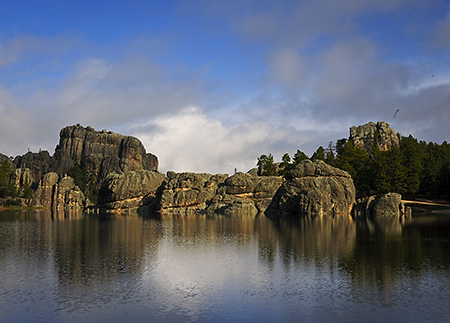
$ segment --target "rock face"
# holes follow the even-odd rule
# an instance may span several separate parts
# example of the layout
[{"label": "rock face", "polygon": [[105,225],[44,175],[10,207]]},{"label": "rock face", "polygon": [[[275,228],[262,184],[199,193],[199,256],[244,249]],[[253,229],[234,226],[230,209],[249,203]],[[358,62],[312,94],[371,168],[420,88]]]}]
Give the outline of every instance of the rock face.
[{"label": "rock face", "polygon": [[203,173],[178,173],[168,172],[168,180],[162,188],[159,212],[173,214],[205,214],[212,215],[216,214],[248,216],[255,216],[266,208],[275,193],[282,183],[283,179],[279,177],[265,177],[253,176],[249,174],[238,173],[230,177],[226,175],[220,174],[215,175]]},{"label": "rock face", "polygon": [[397,193],[388,193],[380,196],[371,196],[365,199],[360,200],[356,203],[354,208],[353,213],[355,217],[366,217],[373,218],[392,217],[401,219],[402,218],[411,218],[411,210],[404,205],[401,200],[401,195]]},{"label": "rock face", "polygon": [[319,160],[315,161],[305,160],[297,165],[285,175],[286,180],[276,193],[265,214],[270,217],[276,217],[285,214],[292,214],[302,216],[330,216],[334,217],[343,216],[349,216],[353,205],[355,201],[355,188],[351,177],[347,172],[333,167]]},{"label": "rock face", "polygon": [[57,173],[53,172],[45,174],[33,196],[35,204],[34,206],[60,209],[64,208],[75,209],[83,209],[89,205],[90,203],[83,193],[75,184],[73,178],[66,176],[60,179]]},{"label": "rock face", "polygon": [[100,191],[99,203],[100,205],[109,209],[133,209],[143,207],[152,207],[156,199],[156,193],[166,179],[164,175],[157,172],[146,170],[138,170],[136,171],[127,171],[120,174],[115,173],[108,176],[104,182]]},{"label": "rock face", "polygon": [[85,128],[79,125],[63,128],[60,133],[60,140],[59,144],[56,148],[54,158],[55,158],[54,171],[61,175],[65,174],[68,170],[76,164],[80,165],[88,171],[98,175],[97,183],[101,183],[111,173],[118,173],[127,171],[146,170],[152,170],[156,171],[158,167],[158,162],[157,157],[151,154],[147,154],[143,145],[137,138],[129,136],[125,136],[104,130],[100,132],[90,127]]},{"label": "rock face", "polygon": [[50,171],[54,163],[54,162],[48,151],[42,151],[38,153],[29,152],[25,155],[16,157],[13,162],[15,169],[28,169],[30,173],[31,177],[31,182],[37,185],[44,175]]},{"label": "rock face", "polygon": [[371,122],[357,127],[354,126],[350,128],[350,135],[349,140],[353,141],[355,145],[360,147],[367,151],[371,151],[373,146],[376,145],[379,149],[384,151],[388,150],[393,146],[399,146],[399,139],[396,132],[391,128],[389,124],[385,122],[380,121],[376,123]]},{"label": "rock face", "polygon": [[224,182],[228,175],[215,175],[204,173],[189,173],[191,172],[180,173],[168,172],[167,176],[168,180],[162,187],[160,203],[159,208],[162,213],[189,214],[198,214],[205,210],[211,202],[215,196],[218,188]]}]

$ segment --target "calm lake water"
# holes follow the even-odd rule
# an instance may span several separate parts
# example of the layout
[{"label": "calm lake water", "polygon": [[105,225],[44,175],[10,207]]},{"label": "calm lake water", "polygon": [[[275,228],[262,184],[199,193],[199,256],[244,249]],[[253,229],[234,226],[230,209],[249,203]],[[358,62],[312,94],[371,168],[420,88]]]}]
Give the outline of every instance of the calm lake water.
[{"label": "calm lake water", "polygon": [[0,322],[289,322],[450,322],[450,214],[426,213],[403,224],[397,222],[379,223],[345,220],[320,219],[272,221],[264,217],[253,218],[205,217],[176,217],[146,218],[135,215],[97,216],[70,212],[53,214],[49,211],[15,213],[3,211],[0,216]]}]

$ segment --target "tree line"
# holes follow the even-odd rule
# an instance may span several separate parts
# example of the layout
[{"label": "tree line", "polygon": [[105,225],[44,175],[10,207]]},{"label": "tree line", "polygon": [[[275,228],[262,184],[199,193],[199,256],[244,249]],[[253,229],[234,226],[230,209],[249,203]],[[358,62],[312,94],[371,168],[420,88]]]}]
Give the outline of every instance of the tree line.
[{"label": "tree line", "polygon": [[335,144],[331,141],[327,148],[320,147],[309,157],[298,149],[292,161],[288,153],[283,155],[281,163],[274,163],[272,155],[261,155],[257,161],[258,173],[264,176],[282,176],[297,164],[306,159],[321,160],[332,166],[342,169],[350,173],[353,179],[357,193],[357,197],[363,197],[375,194],[382,194],[390,192],[396,192],[406,196],[422,196],[432,198],[450,198],[450,145],[445,141],[441,144],[421,142],[410,135],[406,137],[399,135],[400,144],[385,151],[378,148],[375,141],[371,149],[367,151],[356,145],[351,140],[343,139],[337,140]]}]

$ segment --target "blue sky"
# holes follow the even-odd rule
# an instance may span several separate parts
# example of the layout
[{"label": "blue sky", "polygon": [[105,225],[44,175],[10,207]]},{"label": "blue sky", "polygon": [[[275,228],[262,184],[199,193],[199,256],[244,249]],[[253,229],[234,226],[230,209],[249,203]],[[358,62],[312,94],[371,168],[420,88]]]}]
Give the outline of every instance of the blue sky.
[{"label": "blue sky", "polygon": [[[161,170],[220,172],[246,171],[255,166],[258,155],[272,153],[277,160],[286,152],[293,155],[298,148],[310,155],[318,147],[348,136],[349,127],[372,121],[385,121],[403,135],[411,134],[420,139],[439,143],[450,138],[450,4],[446,1],[387,0],[246,1],[17,1],[0,2],[0,152],[12,156],[44,148],[53,154],[61,127],[78,123],[139,137],[148,150],[159,157]],[[392,117],[398,108],[397,118]]]}]

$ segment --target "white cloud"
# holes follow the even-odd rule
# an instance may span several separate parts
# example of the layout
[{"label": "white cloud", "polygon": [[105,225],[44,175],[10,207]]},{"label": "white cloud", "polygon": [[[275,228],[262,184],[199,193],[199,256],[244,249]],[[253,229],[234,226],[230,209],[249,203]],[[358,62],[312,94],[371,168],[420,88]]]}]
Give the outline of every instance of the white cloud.
[{"label": "white cloud", "polygon": [[189,107],[174,115],[155,118],[142,125],[137,125],[129,130],[132,134],[141,139],[148,151],[158,155],[161,171],[173,170],[178,172],[187,171],[233,174],[235,167],[239,171],[245,172],[256,166],[256,159],[262,154],[272,153],[276,159],[280,159],[282,154],[290,149],[294,151],[312,139],[308,136],[303,135],[293,128],[286,129],[274,126],[264,121],[244,123],[232,126],[226,126],[219,121],[208,117],[197,107]]}]

